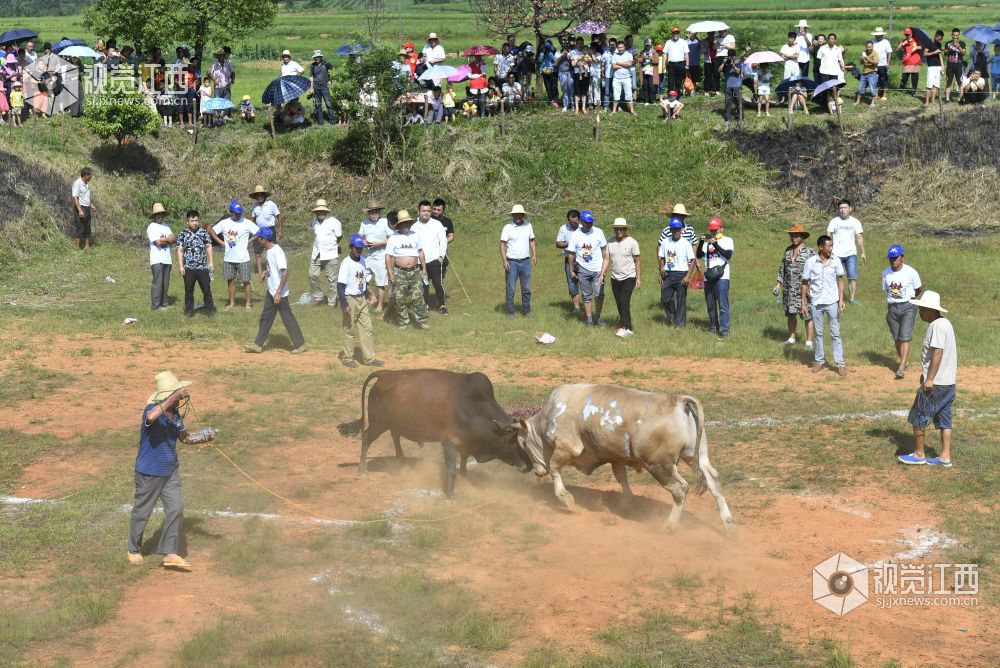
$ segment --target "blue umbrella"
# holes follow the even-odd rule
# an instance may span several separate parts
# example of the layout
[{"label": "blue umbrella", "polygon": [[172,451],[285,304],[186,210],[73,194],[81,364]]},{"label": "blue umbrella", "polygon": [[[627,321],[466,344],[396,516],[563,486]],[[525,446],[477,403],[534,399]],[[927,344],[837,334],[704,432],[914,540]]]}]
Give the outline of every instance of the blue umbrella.
[{"label": "blue umbrella", "polygon": [[777,87],[775,91],[778,96],[785,96],[791,84],[796,81],[801,82],[804,89],[808,92],[814,91],[818,84],[814,80],[804,77],[793,77],[782,81]]},{"label": "blue umbrella", "polygon": [[819,96],[831,89],[836,88],[841,88],[846,86],[846,81],[834,79],[835,80],[829,80],[816,87],[812,92],[812,96],[814,100]]},{"label": "blue umbrella", "polygon": [[927,48],[932,46],[933,40],[929,33],[921,28],[911,27],[912,35],[923,48]]},{"label": "blue umbrella", "polygon": [[37,38],[38,34],[34,31],[22,28],[18,28],[7,31],[0,35],[0,44],[7,44],[25,40]]},{"label": "blue umbrella", "polygon": [[299,97],[311,88],[311,83],[309,79],[303,76],[283,76],[274,80],[268,85],[263,93],[262,98],[263,103],[267,104],[278,105],[284,104]]},{"label": "blue umbrella", "polygon": [[211,111],[211,112],[230,109],[235,107],[234,103],[230,100],[223,98],[214,97],[205,101],[201,106],[201,111]]},{"label": "blue umbrella", "polygon": [[985,44],[989,44],[995,42],[1000,42],[1000,33],[992,27],[983,25],[975,25],[963,32],[964,35],[975,41],[981,42]]},{"label": "blue umbrella", "polygon": [[334,52],[338,55],[356,55],[370,51],[371,47],[363,45],[357,43],[353,44],[345,43]]},{"label": "blue umbrella", "polygon": [[66,38],[63,38],[52,46],[52,51],[58,55],[65,48],[73,46],[84,46],[87,44],[83,41]]}]

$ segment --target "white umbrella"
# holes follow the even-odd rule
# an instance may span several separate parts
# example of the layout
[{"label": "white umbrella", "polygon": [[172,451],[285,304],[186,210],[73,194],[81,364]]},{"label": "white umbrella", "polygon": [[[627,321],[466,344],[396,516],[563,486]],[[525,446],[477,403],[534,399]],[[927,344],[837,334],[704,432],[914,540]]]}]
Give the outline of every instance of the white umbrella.
[{"label": "white umbrella", "polygon": [[75,57],[82,58],[97,58],[101,55],[92,49],[86,46],[75,45],[64,48],[60,51],[59,56],[63,58]]},{"label": "white umbrella", "polygon": [[757,65],[767,63],[779,63],[784,62],[784,58],[777,53],[770,51],[760,51],[752,54],[746,58],[745,63],[749,65]]},{"label": "white umbrella", "polygon": [[420,75],[419,80],[426,81],[439,81],[455,75],[459,73],[458,69],[454,67],[443,65],[434,65],[426,70],[423,74]]},{"label": "white umbrella", "polygon": [[691,24],[687,27],[687,31],[695,33],[716,32],[723,30],[728,30],[729,26],[723,22],[719,21],[702,21]]}]

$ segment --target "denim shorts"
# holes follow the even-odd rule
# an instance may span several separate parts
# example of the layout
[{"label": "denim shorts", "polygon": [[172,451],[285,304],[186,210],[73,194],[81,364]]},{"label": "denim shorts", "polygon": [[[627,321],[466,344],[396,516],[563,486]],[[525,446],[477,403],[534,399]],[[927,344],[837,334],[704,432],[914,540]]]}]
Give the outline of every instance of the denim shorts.
[{"label": "denim shorts", "polygon": [[868,73],[861,76],[860,85],[857,95],[864,95],[867,90],[874,96],[877,95],[878,73]]},{"label": "denim shorts", "polygon": [[940,386],[935,385],[931,391],[925,391],[922,387],[917,389],[917,393],[908,415],[908,421],[912,426],[923,429],[932,418],[936,429],[952,429],[952,405],[956,396],[956,385]]},{"label": "denim shorts", "polygon": [[844,267],[847,280],[858,280],[858,257],[857,254],[839,258]]}]

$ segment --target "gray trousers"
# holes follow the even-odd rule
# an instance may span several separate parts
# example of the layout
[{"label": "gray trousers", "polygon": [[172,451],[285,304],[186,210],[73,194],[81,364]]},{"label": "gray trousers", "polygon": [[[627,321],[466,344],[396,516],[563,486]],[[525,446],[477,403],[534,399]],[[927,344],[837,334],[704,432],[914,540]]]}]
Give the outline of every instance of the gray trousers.
[{"label": "gray trousers", "polygon": [[172,264],[166,264],[158,263],[151,265],[152,276],[151,293],[151,309],[155,309],[168,306],[168,293]]},{"label": "gray trousers", "polygon": [[183,507],[181,495],[181,481],[178,467],[168,476],[152,476],[135,472],[135,494],[131,518],[128,551],[134,553],[140,553],[142,548],[142,537],[150,516],[158,499],[161,499],[165,515],[158,546],[157,553],[165,555],[177,553],[183,517]]}]

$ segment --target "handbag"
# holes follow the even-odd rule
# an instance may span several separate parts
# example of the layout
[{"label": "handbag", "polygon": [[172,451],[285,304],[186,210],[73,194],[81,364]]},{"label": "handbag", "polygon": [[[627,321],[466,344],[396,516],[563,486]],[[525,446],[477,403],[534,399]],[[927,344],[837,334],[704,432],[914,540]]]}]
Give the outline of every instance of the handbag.
[{"label": "handbag", "polygon": [[710,283],[720,280],[723,276],[725,271],[725,264],[724,264],[706,269],[704,273],[704,281]]},{"label": "handbag", "polygon": [[685,93],[693,93],[695,90],[695,85],[693,81],[689,75],[686,75],[684,81],[683,86]]},{"label": "handbag", "polygon": [[699,269],[692,277],[688,288],[695,290],[699,290],[703,289],[705,284],[705,280],[704,276]]}]

